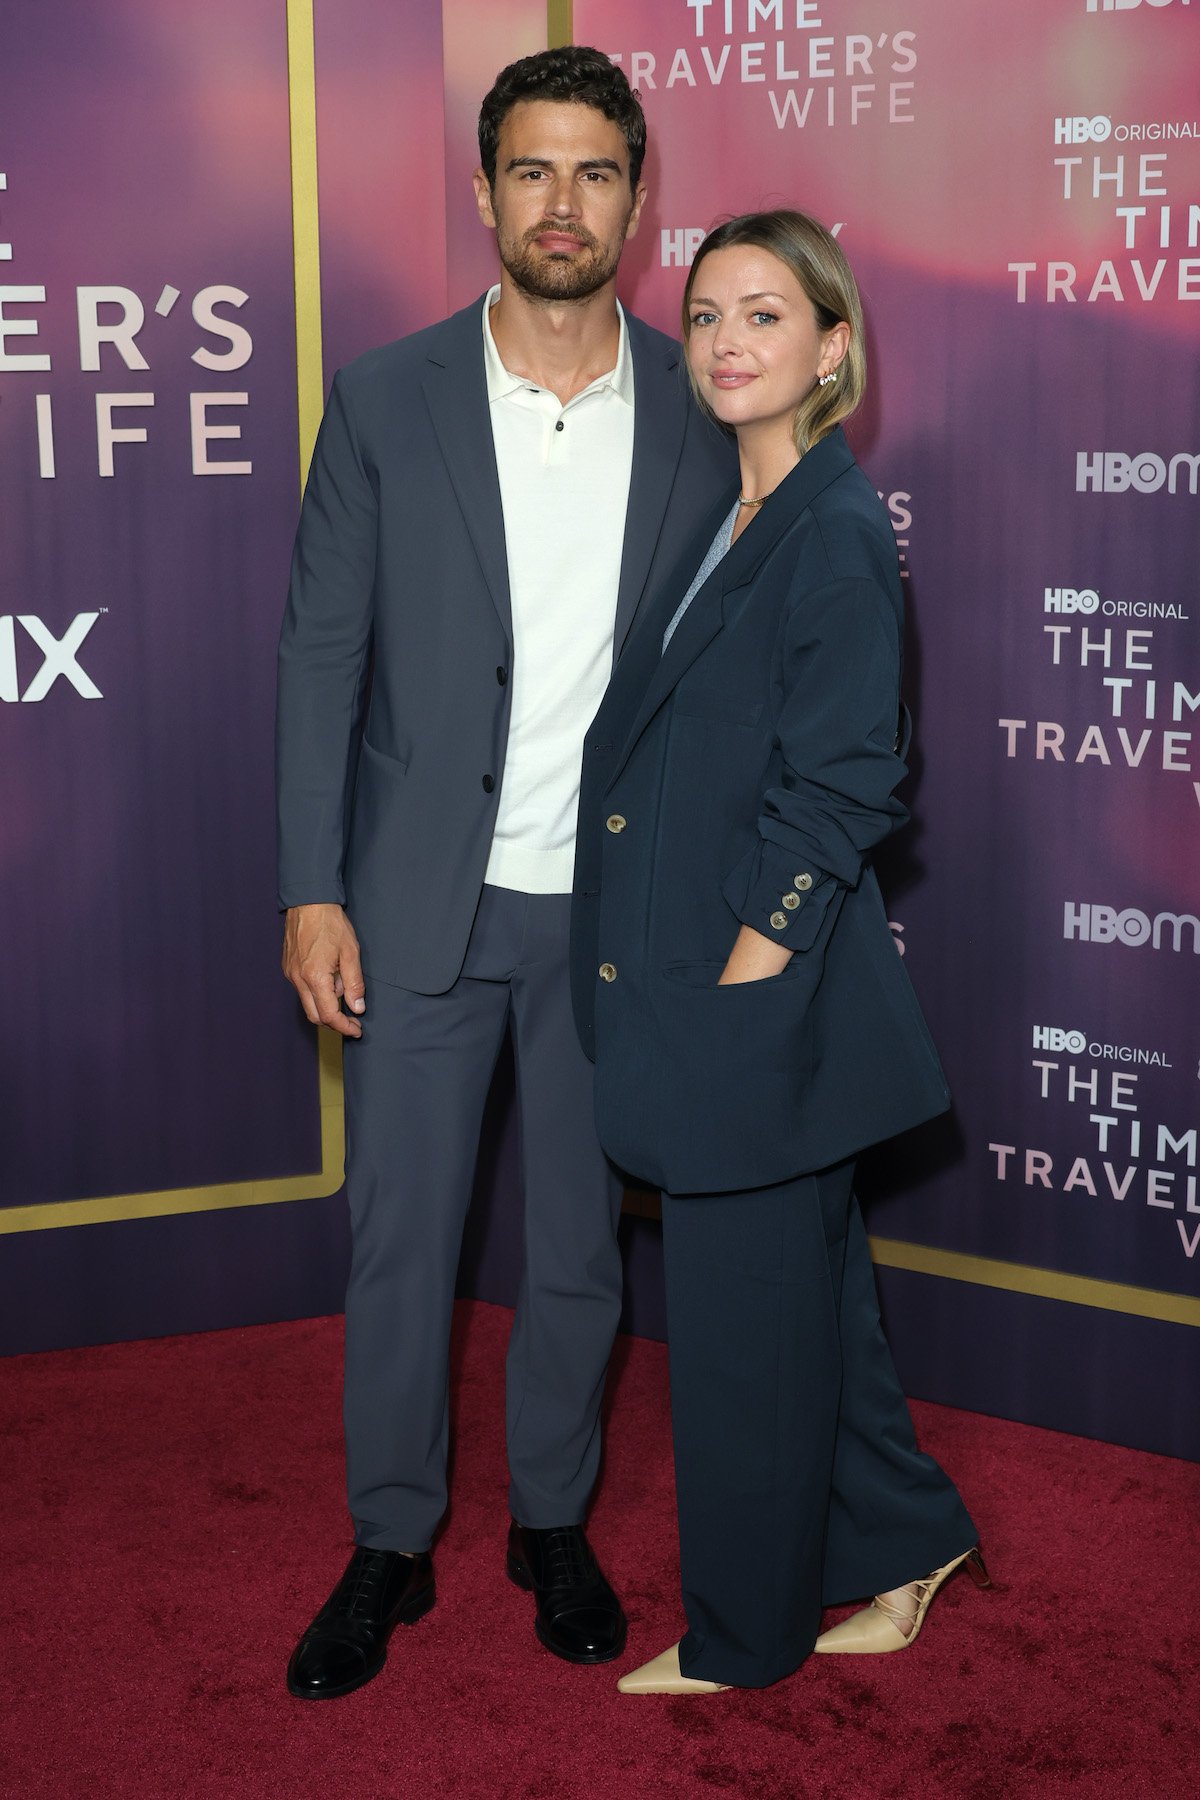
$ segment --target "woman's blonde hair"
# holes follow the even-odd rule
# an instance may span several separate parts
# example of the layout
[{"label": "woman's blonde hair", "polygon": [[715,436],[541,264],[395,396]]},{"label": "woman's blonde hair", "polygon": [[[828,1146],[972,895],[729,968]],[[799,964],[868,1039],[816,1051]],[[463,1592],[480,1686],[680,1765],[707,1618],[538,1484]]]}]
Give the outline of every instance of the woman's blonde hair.
[{"label": "woman's blonde hair", "polygon": [[[866,391],[866,360],[861,303],[855,279],[837,242],[825,228],[809,216],[796,211],[781,209],[738,216],[714,228],[699,246],[685,286],[682,308],[682,330],[685,344],[691,335],[691,299],[699,267],[710,252],[737,246],[752,246],[769,251],[790,269],[812,304],[819,329],[826,333],[842,322],[850,326],[850,340],[835,383],[814,385],[798,407],[793,422],[794,442],[801,457],[858,408]],[[688,368],[697,402],[707,411],[711,411],[701,395]]]}]

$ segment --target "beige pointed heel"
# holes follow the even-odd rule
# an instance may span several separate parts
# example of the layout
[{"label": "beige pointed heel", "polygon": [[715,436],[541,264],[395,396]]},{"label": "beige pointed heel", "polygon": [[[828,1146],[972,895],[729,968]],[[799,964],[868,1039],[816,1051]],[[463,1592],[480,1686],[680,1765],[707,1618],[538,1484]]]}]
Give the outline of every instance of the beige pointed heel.
[{"label": "beige pointed heel", "polygon": [[617,1684],[618,1691],[627,1694],[710,1694],[727,1691],[727,1686],[685,1676],[680,1668],[677,1643],[652,1660],[622,1677]]},{"label": "beige pointed heel", "polygon": [[993,1586],[979,1550],[976,1546],[922,1580],[914,1581],[892,1592],[912,1597],[916,1610],[896,1605],[890,1595],[876,1596],[871,1604],[819,1636],[814,1647],[816,1652],[824,1654],[884,1654],[910,1647],[917,1637],[934,1596],[959,1568],[965,1566],[976,1586],[984,1590]]}]

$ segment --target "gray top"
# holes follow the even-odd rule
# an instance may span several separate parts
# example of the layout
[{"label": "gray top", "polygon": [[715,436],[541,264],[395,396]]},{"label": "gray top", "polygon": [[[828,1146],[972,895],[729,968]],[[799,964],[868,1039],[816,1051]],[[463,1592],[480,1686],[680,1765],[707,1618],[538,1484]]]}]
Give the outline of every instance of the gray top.
[{"label": "gray top", "polygon": [[665,630],[662,647],[663,652],[695,596],[719,564],[731,546],[733,528],[740,509],[740,498],[719,528],[687,592]]}]

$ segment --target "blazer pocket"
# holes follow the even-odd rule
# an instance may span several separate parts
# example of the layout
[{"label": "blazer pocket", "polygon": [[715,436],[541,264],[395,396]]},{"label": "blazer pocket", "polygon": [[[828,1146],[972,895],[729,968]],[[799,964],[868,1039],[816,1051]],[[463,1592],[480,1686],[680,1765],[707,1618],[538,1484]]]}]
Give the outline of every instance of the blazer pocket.
[{"label": "blazer pocket", "polygon": [[756,980],[720,985],[719,978],[726,965],[722,962],[683,962],[666,965],[662,972],[668,980],[694,990],[711,990],[725,997],[732,997],[745,991],[761,993],[765,989],[788,986],[790,981],[797,975],[801,959],[793,955],[786,967],[775,975]]},{"label": "blazer pocket", "polygon": [[755,702],[724,694],[715,690],[693,690],[677,693],[673,709],[676,714],[708,721],[754,726],[762,716],[765,704],[761,701]]}]

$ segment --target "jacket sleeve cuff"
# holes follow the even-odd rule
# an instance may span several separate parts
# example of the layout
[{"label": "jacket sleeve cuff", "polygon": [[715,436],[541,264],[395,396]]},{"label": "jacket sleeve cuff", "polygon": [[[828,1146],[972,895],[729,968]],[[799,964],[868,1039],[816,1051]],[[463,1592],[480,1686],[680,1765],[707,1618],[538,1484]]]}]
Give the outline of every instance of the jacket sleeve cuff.
[{"label": "jacket sleeve cuff", "polygon": [[722,894],[740,921],[767,938],[777,941],[792,951],[803,951],[812,947],[839,885],[833,878],[769,842],[761,839],[737,864],[723,885]]}]

